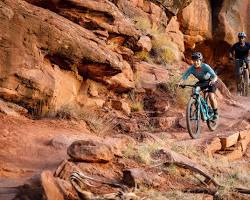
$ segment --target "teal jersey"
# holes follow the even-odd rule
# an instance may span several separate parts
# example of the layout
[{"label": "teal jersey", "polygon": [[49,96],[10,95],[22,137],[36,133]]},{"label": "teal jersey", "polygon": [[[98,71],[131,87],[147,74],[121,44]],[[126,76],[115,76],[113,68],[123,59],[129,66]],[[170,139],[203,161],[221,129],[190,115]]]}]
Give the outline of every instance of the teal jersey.
[{"label": "teal jersey", "polygon": [[201,67],[197,68],[196,69],[194,65],[191,65],[184,73],[182,77],[183,80],[185,80],[191,75],[192,75],[198,79],[199,81],[203,81],[211,79],[213,79],[217,76],[214,71],[208,64],[203,63],[202,62]]}]

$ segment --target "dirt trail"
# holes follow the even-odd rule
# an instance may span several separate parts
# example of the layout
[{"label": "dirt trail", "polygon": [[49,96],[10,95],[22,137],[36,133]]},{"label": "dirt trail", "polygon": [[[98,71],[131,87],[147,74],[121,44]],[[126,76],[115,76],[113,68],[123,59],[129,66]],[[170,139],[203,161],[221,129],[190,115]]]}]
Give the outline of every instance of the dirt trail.
[{"label": "dirt trail", "polygon": [[[89,133],[84,126],[72,122],[60,120],[34,120],[23,118],[17,118],[0,115],[0,121],[1,119],[0,128],[1,132],[0,137],[0,187],[14,186],[22,184],[29,178],[39,175],[42,170],[47,169],[55,169],[61,161],[66,157],[65,145],[69,138],[79,138],[83,137],[88,138],[96,138]],[[51,142],[53,138],[55,142]]]},{"label": "dirt trail", "polygon": [[[33,120],[25,118],[17,118],[6,116],[1,114],[0,117],[1,122],[0,127],[1,132],[0,137],[0,187],[12,187],[20,185],[27,181],[28,179],[37,177],[44,169],[55,169],[58,165],[66,156],[66,144],[70,141],[69,138],[83,138],[101,139],[94,135],[89,133],[84,125],[70,121],[46,119],[42,120]],[[201,139],[195,140],[190,139],[188,133],[183,131],[163,132],[153,133],[155,136],[164,135],[164,139],[172,140],[179,143],[183,142],[187,144],[196,145],[200,145],[216,135],[224,134],[227,130],[235,124],[243,120],[250,121],[250,97],[235,97],[236,102],[238,102],[240,106],[234,106],[226,104],[221,105],[220,110],[220,127],[214,132],[209,132],[205,123],[202,129]],[[0,191],[0,199],[7,199],[7,197],[1,197],[1,189]]]}]

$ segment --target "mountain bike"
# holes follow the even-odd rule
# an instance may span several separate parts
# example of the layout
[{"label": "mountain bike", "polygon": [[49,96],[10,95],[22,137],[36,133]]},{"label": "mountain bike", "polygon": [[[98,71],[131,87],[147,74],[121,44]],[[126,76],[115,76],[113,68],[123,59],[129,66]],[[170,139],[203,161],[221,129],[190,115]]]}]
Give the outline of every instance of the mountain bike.
[{"label": "mountain bike", "polygon": [[201,130],[201,120],[207,123],[207,125],[210,131],[215,131],[218,125],[218,119],[214,121],[214,112],[208,100],[208,93],[207,89],[203,90],[201,90],[201,86],[197,84],[194,85],[180,85],[181,88],[189,87],[193,88],[191,96],[186,109],[186,120],[188,132],[191,137],[195,139],[199,138]]},{"label": "mountain bike", "polygon": [[237,92],[242,96],[248,96],[249,80],[249,73],[246,63],[245,64],[244,60],[238,59],[236,59],[236,62],[240,62],[242,63],[240,68],[239,70],[239,74],[237,82]]}]

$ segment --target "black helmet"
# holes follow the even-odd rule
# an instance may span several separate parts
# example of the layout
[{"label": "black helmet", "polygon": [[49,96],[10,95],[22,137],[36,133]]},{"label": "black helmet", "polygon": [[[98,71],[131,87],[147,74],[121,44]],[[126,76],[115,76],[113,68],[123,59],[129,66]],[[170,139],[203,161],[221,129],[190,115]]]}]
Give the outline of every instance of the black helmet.
[{"label": "black helmet", "polygon": [[203,60],[203,56],[202,53],[198,52],[196,52],[192,53],[192,57],[191,55],[192,59],[193,60]]},{"label": "black helmet", "polygon": [[246,38],[247,37],[245,33],[246,32],[239,32],[238,35],[239,38],[245,37]]}]

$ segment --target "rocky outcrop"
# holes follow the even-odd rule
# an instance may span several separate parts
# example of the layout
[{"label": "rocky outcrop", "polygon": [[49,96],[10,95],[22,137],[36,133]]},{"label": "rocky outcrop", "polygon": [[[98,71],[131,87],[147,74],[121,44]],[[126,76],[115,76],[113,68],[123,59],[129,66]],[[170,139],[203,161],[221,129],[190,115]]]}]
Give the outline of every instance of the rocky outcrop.
[{"label": "rocky outcrop", "polygon": [[[1,87],[1,97],[7,100],[16,102],[29,108],[33,108],[42,101],[48,104],[53,100],[53,103],[61,105],[72,101],[77,95],[81,85],[81,77],[85,78],[89,78],[109,84],[111,88],[121,88],[125,90],[133,88],[133,73],[129,64],[122,58],[121,54],[114,51],[104,42],[91,31],[83,27],[82,28],[68,20],[59,16],[54,13],[31,5],[22,1],[8,1],[1,2],[1,17],[0,28],[7,31],[1,37],[2,48],[0,49],[1,65],[1,75],[0,79]],[[106,0],[105,4],[101,4],[95,7],[98,12],[109,12],[117,18],[112,25],[106,27],[109,31],[126,35],[130,35],[139,39],[139,32],[129,20],[124,17],[114,5]],[[71,1],[79,6],[87,6],[91,8],[96,5],[85,1],[79,2]],[[9,26],[9,24],[16,24],[16,26]],[[33,2],[31,3],[41,3],[42,1]],[[126,26],[121,26],[121,24],[126,24]],[[79,81],[79,75],[81,76]]]},{"label": "rocky outcrop", "polygon": [[68,154],[71,158],[72,159],[76,161],[95,162],[107,162],[109,161],[113,158],[113,154],[110,147],[108,145],[102,144],[96,141],[86,140],[80,140],[72,143],[68,148],[67,152]]},{"label": "rocky outcrop", "polygon": [[215,28],[217,38],[218,38],[225,41],[230,44],[234,44],[233,43],[238,41],[237,37],[237,33],[243,31],[245,31],[248,35],[249,37],[250,33],[250,24],[248,19],[250,18],[249,9],[250,11],[250,2],[248,1],[243,1],[239,0],[233,1],[225,1],[225,0],[222,2],[220,1],[216,4],[214,0],[214,6],[219,6],[220,8],[218,15],[218,23]]},{"label": "rocky outcrop", "polygon": [[197,0],[193,0],[190,5],[183,9],[178,18],[180,22],[181,26],[181,29],[184,34],[184,39],[186,46],[186,48],[194,48],[196,43],[206,40],[211,39],[212,37],[212,9],[209,0],[205,0],[201,1]]},{"label": "rocky outcrop", "polygon": [[[201,50],[205,55],[209,64],[216,65],[218,60],[225,64],[228,59],[224,59],[227,47],[235,41],[236,32],[244,30],[249,32],[248,11],[248,3],[241,1],[180,0],[176,1],[170,0],[166,1],[156,0],[147,1],[141,0],[69,0],[65,1],[57,0],[6,0],[0,2],[0,29],[5,31],[0,33],[0,97],[8,101],[16,103],[28,109],[30,113],[47,112],[52,106],[55,111],[65,105],[77,102],[82,105],[103,107],[109,96],[89,88],[88,81],[103,85],[108,93],[113,97],[113,93],[124,93],[143,85],[142,89],[156,87],[157,83],[161,82],[168,78],[168,72],[154,63],[169,67],[169,63],[180,61],[194,50]],[[215,52],[211,51],[215,46],[220,48]],[[142,74],[142,78],[137,78],[137,73]],[[243,12],[235,12],[239,9]],[[217,60],[215,54],[219,55]],[[216,41],[212,41],[215,37]]]},{"label": "rocky outcrop", "polygon": [[156,65],[151,65],[145,62],[141,62],[139,63],[135,63],[136,75],[136,87],[139,89],[143,89],[147,90],[147,89],[151,90],[155,90],[158,84],[164,82],[166,82],[169,78],[169,74],[167,69],[162,66]]}]

